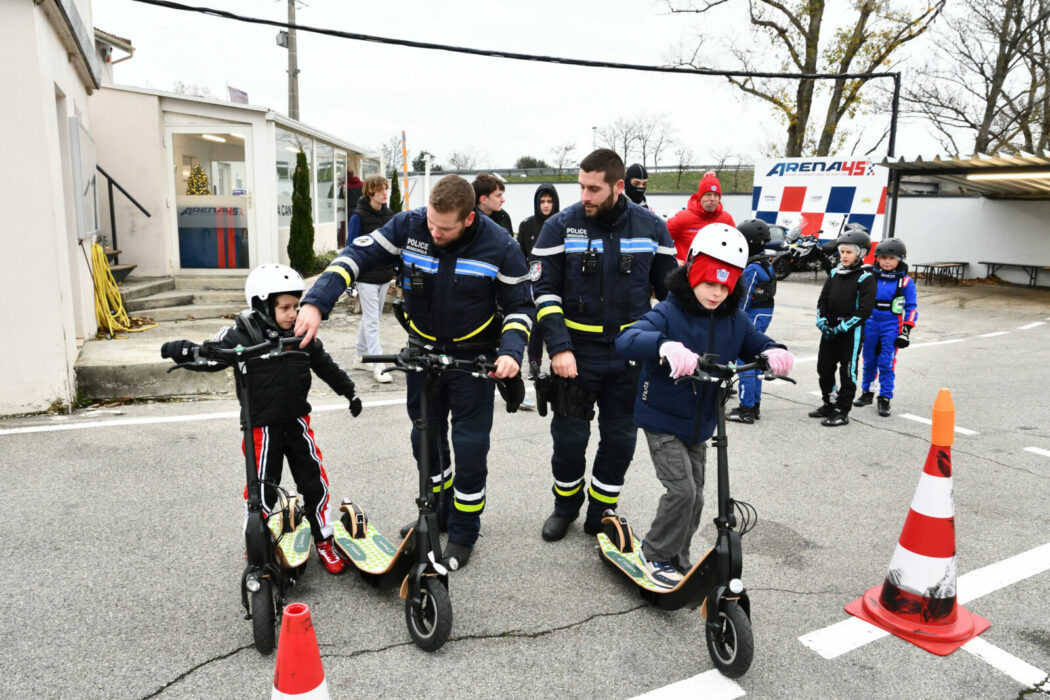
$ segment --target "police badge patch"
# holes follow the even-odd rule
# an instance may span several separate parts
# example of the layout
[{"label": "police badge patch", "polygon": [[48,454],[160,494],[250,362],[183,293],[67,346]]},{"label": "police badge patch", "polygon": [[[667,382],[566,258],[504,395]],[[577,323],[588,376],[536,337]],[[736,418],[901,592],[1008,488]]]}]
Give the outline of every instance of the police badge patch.
[{"label": "police badge patch", "polygon": [[542,265],[541,261],[534,261],[530,267],[530,272],[529,277],[532,282],[536,282],[540,279],[542,271]]},{"label": "police badge patch", "polygon": [[353,244],[360,247],[366,247],[371,245],[375,242],[373,237],[366,235],[356,237],[353,241]]}]

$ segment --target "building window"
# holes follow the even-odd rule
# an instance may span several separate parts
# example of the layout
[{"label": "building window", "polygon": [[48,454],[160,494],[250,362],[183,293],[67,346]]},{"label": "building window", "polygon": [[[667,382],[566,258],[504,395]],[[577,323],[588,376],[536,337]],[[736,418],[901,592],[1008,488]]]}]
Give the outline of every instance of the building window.
[{"label": "building window", "polygon": [[318,142],[316,146],[316,156],[317,160],[316,173],[317,185],[316,190],[317,194],[316,203],[316,224],[330,224],[335,222],[335,201],[337,193],[335,187],[335,172],[334,150],[331,145]]},{"label": "building window", "polygon": [[275,135],[275,150],[277,187],[278,227],[289,227],[291,221],[293,184],[292,179],[296,165],[297,154],[301,149],[306,156],[308,169],[312,156],[312,141],[308,137],[277,127]]}]

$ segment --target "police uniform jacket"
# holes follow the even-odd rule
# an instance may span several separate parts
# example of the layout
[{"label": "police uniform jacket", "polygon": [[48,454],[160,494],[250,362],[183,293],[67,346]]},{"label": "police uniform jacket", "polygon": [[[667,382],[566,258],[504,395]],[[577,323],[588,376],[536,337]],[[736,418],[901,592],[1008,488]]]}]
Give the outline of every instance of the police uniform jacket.
[{"label": "police uniform jacket", "polygon": [[533,323],[525,259],[517,243],[496,223],[476,209],[474,221],[454,243],[444,247],[436,246],[428,231],[425,207],[395,215],[387,224],[374,232],[354,238],[319,278],[302,300],[318,307],[326,319],[339,296],[363,271],[399,260],[404,287],[405,309],[412,333],[443,351],[452,352],[461,346],[498,348],[498,355],[511,355],[519,364]]},{"label": "police uniform jacket", "polygon": [[[537,322],[541,323],[550,356],[574,348],[576,343],[591,341],[612,343],[621,330],[636,321],[651,308],[650,289],[655,288],[658,299],[666,296],[665,278],[676,267],[675,249],[662,219],[622,195],[607,217],[586,217],[582,205],[577,202],[546,221],[532,250],[533,261],[531,270]],[[584,268],[589,259],[590,269]]]}]

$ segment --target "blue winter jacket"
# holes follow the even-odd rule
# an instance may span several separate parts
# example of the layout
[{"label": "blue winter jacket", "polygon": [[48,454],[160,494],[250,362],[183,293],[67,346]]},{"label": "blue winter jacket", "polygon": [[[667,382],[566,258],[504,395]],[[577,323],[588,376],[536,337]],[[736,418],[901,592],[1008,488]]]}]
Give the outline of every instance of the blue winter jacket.
[{"label": "blue winter jacket", "polygon": [[738,299],[730,298],[713,312],[705,309],[696,301],[684,301],[679,294],[669,294],[666,300],[656,305],[635,324],[621,332],[616,341],[617,350],[628,359],[642,362],[633,420],[638,427],[655,432],[674,435],[687,444],[697,444],[710,438],[716,427],[717,405],[716,385],[685,381],[676,385],[670,376],[670,368],[660,364],[659,348],[665,342],[678,341],[697,354],[717,353],[717,362],[753,361],[762,351],[774,347],[785,347],[755,329],[745,313],[737,308]]}]

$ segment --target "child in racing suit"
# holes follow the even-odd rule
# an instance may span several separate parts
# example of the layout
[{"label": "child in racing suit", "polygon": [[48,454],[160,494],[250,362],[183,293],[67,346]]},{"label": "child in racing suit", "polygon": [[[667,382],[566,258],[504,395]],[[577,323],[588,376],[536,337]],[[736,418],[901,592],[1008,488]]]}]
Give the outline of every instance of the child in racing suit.
[{"label": "child in racing suit", "polygon": [[[356,396],[354,383],[315,339],[305,350],[308,358],[296,352],[253,362],[248,376],[249,400],[258,475],[263,484],[262,507],[267,518],[277,502],[277,492],[271,484],[280,484],[283,461],[286,456],[298,490],[303,496],[306,513],[320,561],[330,574],[342,573],[345,564],[332,544],[333,527],[330,518],[330,492],[321,454],[310,425],[310,405],[307,398],[311,384],[311,370],[317,373],[334,391],[350,400],[350,410],[353,416],[359,415],[363,404]],[[235,326],[222,328],[214,338],[222,347],[251,346],[278,337],[291,337],[297,313],[299,299],[306,287],[299,273],[284,265],[267,264],[253,269],[246,281],[246,297],[251,308],[238,314]],[[165,342],[160,354],[177,362],[188,362],[194,359],[198,345],[187,340]],[[248,417],[243,396],[238,396],[242,406],[242,425]],[[204,371],[221,371],[228,365],[216,363]]]},{"label": "child in racing suit", "polygon": [[871,405],[875,397],[871,389],[877,375],[879,384],[878,415],[885,417],[890,416],[890,401],[894,394],[896,357],[899,349],[909,347],[910,333],[917,321],[917,300],[916,289],[905,262],[906,246],[900,239],[891,238],[880,242],[875,249],[876,265],[872,268],[877,284],[875,307],[865,326],[863,349],[862,395],[853,404],[858,407]]}]

